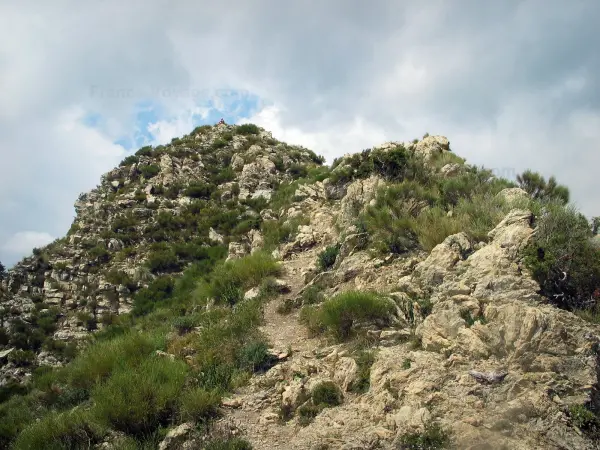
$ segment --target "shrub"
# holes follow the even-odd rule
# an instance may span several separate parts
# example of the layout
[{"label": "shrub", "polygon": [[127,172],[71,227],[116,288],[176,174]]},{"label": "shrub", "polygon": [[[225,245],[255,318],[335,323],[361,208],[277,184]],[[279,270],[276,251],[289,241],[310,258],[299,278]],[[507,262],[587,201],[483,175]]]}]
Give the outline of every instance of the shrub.
[{"label": "shrub", "polygon": [[215,189],[215,186],[211,184],[200,182],[194,182],[189,185],[189,187],[185,190],[184,194],[189,197],[193,198],[197,198],[210,199],[212,193]]},{"label": "shrub", "polygon": [[324,295],[319,287],[314,285],[311,285],[303,291],[302,296],[302,305],[312,305],[320,303],[325,299]]},{"label": "shrub", "polygon": [[146,263],[147,266],[152,273],[165,273],[179,271],[181,267],[176,254],[172,247],[155,251],[150,254]]},{"label": "shrub", "polygon": [[115,269],[111,269],[105,276],[107,281],[112,284],[125,286],[131,290],[135,289],[137,285],[129,275],[125,272],[121,270]]},{"label": "shrub", "polygon": [[134,155],[130,155],[126,157],[120,162],[119,166],[127,166],[132,165],[138,162],[139,161],[139,157]]},{"label": "shrub", "polygon": [[447,448],[451,445],[450,433],[437,424],[428,424],[423,432],[408,433],[400,437],[397,446],[398,450],[435,450]]},{"label": "shrub", "polygon": [[317,406],[336,406],[342,404],[342,393],[339,387],[333,382],[329,381],[325,381],[320,383],[314,387],[311,393],[312,403]]},{"label": "shrub", "polygon": [[568,204],[570,195],[567,187],[562,185],[558,185],[555,178],[551,176],[548,181],[540,174],[527,170],[523,174],[517,175],[517,182],[521,188],[528,192],[533,198],[543,200],[556,200],[564,204]]},{"label": "shrub", "polygon": [[213,150],[216,150],[224,147],[227,146],[228,142],[226,140],[222,139],[217,139],[213,141],[212,146],[211,146]]},{"label": "shrub", "polygon": [[229,261],[221,265],[216,267],[209,286],[209,295],[214,298],[217,302],[227,303],[232,305],[241,300],[243,294],[243,290],[259,284],[261,280],[269,276],[276,276],[280,271],[280,267],[271,256],[261,252],[258,252],[240,259]]},{"label": "shrub", "polygon": [[144,177],[144,178],[149,179],[157,175],[160,171],[160,167],[154,164],[149,164],[151,165],[146,165],[139,167],[140,172],[141,172]]},{"label": "shrub", "polygon": [[329,246],[318,255],[318,263],[321,270],[325,271],[332,267],[335,263],[337,257],[339,253],[340,247],[339,245],[332,245],[334,246]]},{"label": "shrub", "polygon": [[372,152],[370,156],[372,157],[374,171],[386,179],[399,181],[403,180],[406,175],[407,163],[407,155],[406,151],[402,145],[387,151],[379,150]]},{"label": "shrub", "polygon": [[69,366],[65,367],[61,375],[72,387],[87,389],[104,380],[120,365],[135,366],[144,358],[148,356],[154,349],[158,348],[159,344],[155,337],[131,331],[106,341],[98,342],[76,357]]},{"label": "shrub", "polygon": [[581,309],[595,309],[599,302],[600,296],[597,290],[600,286],[600,253],[591,242],[592,233],[586,218],[580,214],[572,207],[565,207],[559,204],[553,203],[548,205],[545,212],[539,219],[534,237],[524,252],[524,261],[535,280],[539,282],[542,294],[559,307],[570,310]]},{"label": "shrub", "polygon": [[139,367],[118,369],[104,384],[99,385],[94,389],[93,398],[95,405],[95,414],[109,425],[120,431],[130,434],[140,436],[154,431],[160,424],[165,422],[174,410],[184,383],[187,371],[187,365],[180,361],[172,361],[167,358],[151,357],[142,362]]},{"label": "shrub", "polygon": [[217,416],[221,399],[221,395],[215,391],[208,391],[202,388],[196,388],[196,389],[185,391],[182,395],[179,402],[179,410],[182,421],[204,422],[213,417]]},{"label": "shrub", "polygon": [[153,154],[153,150],[152,146],[143,146],[145,147],[141,147],[135,154],[137,156],[152,156]]},{"label": "shrub", "polygon": [[375,360],[375,356],[373,352],[369,351],[360,351],[354,358],[356,362],[358,367],[357,374],[357,378],[356,382],[351,385],[350,390],[357,393],[364,393],[368,391],[370,386],[370,375],[371,367]]},{"label": "shrub", "polygon": [[[28,424],[34,421],[34,408],[31,397],[27,397],[19,395],[15,395],[10,398],[6,398],[0,397],[0,448],[6,449],[10,448],[10,443],[26,428]],[[8,387],[3,386],[0,393]],[[31,448],[44,448],[42,447],[28,447]]]},{"label": "shrub", "polygon": [[89,448],[90,444],[99,442],[103,434],[104,430],[91,417],[87,412],[80,410],[60,413],[56,412],[51,412],[44,417],[39,421],[32,424],[23,430],[16,440],[13,448],[17,450],[42,449],[55,450],[82,448]]},{"label": "shrub", "polygon": [[260,129],[254,124],[243,124],[238,126],[237,126],[235,130],[237,134],[246,135],[257,135],[260,133]]},{"label": "shrub", "polygon": [[110,255],[108,251],[104,245],[100,244],[91,248],[88,252],[89,256],[99,262],[105,262],[109,260],[110,259]]},{"label": "shrub", "polygon": [[391,316],[395,309],[391,301],[371,292],[349,291],[337,295],[323,303],[320,313],[320,318],[324,326],[331,331],[338,340],[344,340],[350,337],[353,324],[358,321],[372,321],[379,322],[385,325],[389,324]]},{"label": "shrub", "polygon": [[291,164],[289,168],[290,175],[295,179],[302,178],[306,177],[308,174],[308,170],[304,165],[300,164]]},{"label": "shrub", "polygon": [[148,287],[146,287],[137,292],[134,298],[134,303],[133,314],[137,316],[146,314],[153,310],[158,304],[162,303],[173,295],[174,283],[173,279],[167,276],[166,276],[155,279]]},{"label": "shrub", "polygon": [[306,426],[311,423],[318,414],[322,411],[322,407],[317,406],[309,402],[307,402],[301,406],[297,409],[298,421],[301,426]]},{"label": "shrub", "polygon": [[269,346],[263,341],[256,341],[249,343],[240,349],[238,353],[238,366],[243,370],[247,370],[251,372],[263,372],[269,369],[274,363],[276,359],[273,355],[269,353]]}]

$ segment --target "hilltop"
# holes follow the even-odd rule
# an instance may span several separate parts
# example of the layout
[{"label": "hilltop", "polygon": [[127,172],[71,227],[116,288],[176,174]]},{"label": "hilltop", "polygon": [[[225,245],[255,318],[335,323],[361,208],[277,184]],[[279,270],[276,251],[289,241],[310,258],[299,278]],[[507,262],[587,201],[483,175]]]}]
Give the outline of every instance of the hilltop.
[{"label": "hilltop", "polygon": [[569,205],[569,189],[528,170],[511,183],[455,155],[446,136],[428,136],[408,142],[390,142],[336,159],[330,168],[312,150],[278,141],[268,131],[251,124],[232,125],[202,126],[166,145],[142,148],[102,177],[101,184],[75,201],[76,216],[67,235],[27,257],[0,278],[0,448],[47,448],[369,449],[431,448],[490,449],[595,449],[600,435],[598,380],[600,373],[600,257],[597,219],[591,222]]}]

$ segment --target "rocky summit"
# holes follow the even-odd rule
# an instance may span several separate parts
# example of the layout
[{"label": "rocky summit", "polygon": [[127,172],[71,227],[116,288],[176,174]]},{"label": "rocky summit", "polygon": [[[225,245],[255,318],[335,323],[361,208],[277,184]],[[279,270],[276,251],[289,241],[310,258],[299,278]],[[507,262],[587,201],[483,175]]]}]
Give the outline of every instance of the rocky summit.
[{"label": "rocky summit", "polygon": [[408,142],[389,142],[336,159],[331,166],[309,149],[280,142],[267,131],[252,124],[202,126],[166,145],[143,147],[101,178],[101,184],[75,201],[76,216],[68,233],[0,274],[0,448],[29,449],[444,449],[600,449],[600,255],[597,218],[589,221],[569,204],[568,188],[529,170],[513,181],[501,179],[455,155],[446,136],[428,136]]}]

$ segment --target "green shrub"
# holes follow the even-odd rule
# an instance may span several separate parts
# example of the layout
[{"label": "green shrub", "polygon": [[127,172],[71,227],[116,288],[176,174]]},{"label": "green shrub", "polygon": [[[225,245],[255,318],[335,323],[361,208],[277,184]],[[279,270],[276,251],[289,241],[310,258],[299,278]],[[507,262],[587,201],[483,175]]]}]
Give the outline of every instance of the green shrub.
[{"label": "green shrub", "polygon": [[[10,447],[10,443],[35,419],[34,412],[34,405],[31,397],[27,397],[16,394],[9,398],[4,398],[4,394],[0,399],[0,448],[7,449]],[[3,386],[2,389],[8,388]]]},{"label": "green shrub", "polygon": [[364,393],[368,391],[370,386],[370,375],[371,367],[375,361],[375,354],[371,351],[360,351],[354,358],[358,367],[357,374],[357,379],[350,388],[351,391],[358,393]]},{"label": "green shrub", "polygon": [[565,205],[569,202],[569,190],[566,186],[558,185],[555,178],[551,176],[548,181],[540,174],[528,170],[517,176],[517,182],[521,188],[528,192],[534,199],[552,201],[558,201]]},{"label": "green shrub", "polygon": [[318,265],[321,270],[325,271],[332,267],[335,263],[337,257],[339,253],[340,247],[339,245],[332,245],[334,246],[329,246],[318,255]]},{"label": "green shrub", "polygon": [[172,248],[167,248],[152,252],[148,257],[146,264],[152,273],[166,273],[179,271],[181,267],[177,256],[175,252]]},{"label": "green shrub", "polygon": [[18,450],[42,449],[55,450],[85,448],[89,448],[90,444],[98,443],[105,432],[102,427],[96,423],[88,412],[80,410],[60,413],[52,412],[43,417],[40,421],[33,423],[23,430],[16,440],[13,449]]},{"label": "green shrub", "polygon": [[212,126],[208,125],[200,125],[202,126],[198,126],[189,134],[192,135],[203,134],[212,129]]},{"label": "green shrub", "polygon": [[353,324],[358,321],[373,321],[381,323],[383,325],[389,325],[391,316],[395,309],[393,303],[389,300],[371,292],[349,291],[337,295],[323,303],[320,312],[320,318],[324,326],[331,331],[334,336],[339,340],[344,340],[351,336]]},{"label": "green shrub", "polygon": [[212,418],[217,416],[221,400],[221,395],[215,391],[208,391],[202,388],[195,389],[183,392],[179,401],[179,410],[182,421],[204,422]]},{"label": "green shrub", "polygon": [[155,176],[160,172],[160,168],[159,166],[154,164],[149,164],[151,165],[146,165],[139,167],[139,170],[144,177],[144,178],[149,179]]},{"label": "green shrub", "polygon": [[319,406],[339,406],[342,402],[342,393],[339,387],[333,382],[329,381],[325,381],[320,383],[314,387],[311,393],[311,398],[314,405]]},{"label": "green shrub", "polygon": [[299,407],[297,410],[298,418],[298,423],[302,426],[306,426],[310,424],[318,414],[322,411],[322,407],[315,405],[309,402],[307,402]]},{"label": "green shrub", "polygon": [[247,344],[238,350],[238,365],[242,370],[246,370],[252,372],[263,372],[269,369],[274,363],[276,359],[273,355],[269,353],[269,346],[263,341],[255,341]]},{"label": "green shrub", "polygon": [[122,160],[119,165],[120,167],[133,165],[139,161],[139,157],[134,155],[129,155]]},{"label": "green shrub", "polygon": [[137,367],[120,368],[111,375],[107,382],[96,387],[92,395],[95,405],[94,411],[98,418],[118,430],[128,434],[140,436],[154,431],[161,423],[165,423],[175,409],[186,377],[187,365],[179,361],[172,361],[167,358],[157,357],[150,357]]},{"label": "green shrub", "polygon": [[106,341],[98,342],[76,357],[71,363],[62,370],[61,375],[71,386],[78,388],[89,389],[107,378],[116,368],[124,365],[133,366],[138,364],[154,350],[160,347],[156,337],[132,331]]},{"label": "green shrub", "polygon": [[194,315],[189,315],[185,316],[181,316],[174,319],[173,323],[173,327],[177,330],[178,334],[182,335],[188,333],[193,330],[196,325],[197,327],[198,318]]},{"label": "green shrub", "polygon": [[216,187],[211,184],[200,182],[195,182],[190,184],[188,188],[185,190],[184,194],[189,197],[193,198],[197,198],[210,199],[211,195]]},{"label": "green shrub", "polygon": [[89,256],[99,262],[106,262],[110,259],[110,255],[108,251],[104,245],[100,244],[91,248],[88,252]]},{"label": "green shrub", "polygon": [[256,285],[263,279],[269,276],[274,276],[280,273],[280,267],[269,254],[258,252],[240,259],[229,261],[216,267],[209,286],[208,293],[212,297],[218,302],[225,303],[232,305],[238,302],[242,298],[244,290]]},{"label": "green shrub", "polygon": [[237,134],[246,135],[257,135],[260,133],[260,129],[254,124],[243,124],[236,127],[235,130]]},{"label": "green shrub", "polygon": [[225,147],[228,143],[226,140],[222,139],[217,139],[215,140],[214,140],[211,146],[212,149],[215,150]]},{"label": "green shrub", "polygon": [[379,150],[373,151],[370,155],[373,161],[373,167],[374,171],[386,179],[400,181],[404,179],[406,175],[407,163],[407,153],[403,146],[399,146],[387,151]]},{"label": "green shrub", "polygon": [[308,169],[304,166],[306,165],[298,164],[291,164],[289,168],[289,172],[292,177],[292,178],[297,179],[306,177],[308,174]]},{"label": "green shrub", "polygon": [[538,220],[536,233],[524,253],[524,261],[535,280],[539,282],[542,294],[559,307],[570,310],[583,309],[596,309],[600,298],[600,251],[593,246],[591,228],[586,218],[571,207],[565,207],[560,204],[552,203],[547,206],[546,211]]},{"label": "green shrub", "polygon": [[312,305],[320,303],[324,300],[325,297],[321,289],[317,286],[311,285],[304,290],[302,294],[302,305]]},{"label": "green shrub", "polygon": [[450,433],[437,424],[428,424],[423,432],[408,433],[400,437],[397,446],[398,450],[436,450],[448,448],[451,444]]},{"label": "green shrub", "polygon": [[112,284],[126,286],[130,291],[136,288],[137,284],[127,273],[121,270],[115,269],[111,269],[105,276],[107,281]]},{"label": "green shrub", "polygon": [[135,154],[137,156],[152,156],[153,154],[153,150],[152,146],[143,146],[145,147],[141,147]]},{"label": "green shrub", "polygon": [[137,292],[134,298],[134,303],[133,314],[137,316],[144,315],[151,311],[159,304],[164,302],[173,296],[174,283],[173,279],[167,276],[166,276],[155,279],[148,287],[146,287]]}]

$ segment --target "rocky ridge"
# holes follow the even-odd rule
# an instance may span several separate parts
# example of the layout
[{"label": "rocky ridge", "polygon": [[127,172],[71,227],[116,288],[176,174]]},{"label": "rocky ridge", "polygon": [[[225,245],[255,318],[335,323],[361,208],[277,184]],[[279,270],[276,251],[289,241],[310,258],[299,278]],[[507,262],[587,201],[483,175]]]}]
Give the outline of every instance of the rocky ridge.
[{"label": "rocky ridge", "polygon": [[[8,357],[15,349],[15,317],[30,325],[51,314],[55,317],[39,340],[77,342],[110,322],[109,316],[132,313],[134,294],[161,276],[179,274],[193,258],[194,247],[218,243],[229,261],[267,247],[283,266],[280,294],[265,307],[262,330],[268,337],[280,361],[263,374],[257,374],[222,403],[223,415],[214,426],[245,437],[257,449],[400,449],[399,439],[408,433],[423,433],[433,421],[451,431],[454,449],[591,449],[599,447],[572,422],[569,407],[598,402],[600,328],[550,304],[539,293],[539,286],[523,266],[521,253],[535,232],[535,216],[526,206],[530,195],[515,187],[499,188],[496,196],[506,209],[480,240],[464,232],[451,233],[429,251],[419,248],[397,254],[374,254],[368,242],[374,236],[355,219],[374,206],[396,172],[394,161],[366,170],[364,159],[348,154],[335,163],[331,172],[308,174],[321,164],[312,152],[275,141],[264,129],[241,135],[234,126],[220,125],[201,129],[163,148],[142,150],[135,160],[104,175],[101,185],[75,202],[77,216],[68,236],[15,266],[2,285],[2,323],[10,338],[0,351],[2,384],[25,379],[30,369]],[[368,339],[373,358],[368,368],[366,390],[356,388],[366,378],[352,343],[331,344],[325,337],[309,333],[298,307],[305,303],[304,291],[317,286],[326,299],[353,290],[382,292],[394,306],[393,318],[385,327],[375,323],[354,324]],[[450,152],[449,140],[441,136],[429,136],[415,142],[389,142],[371,150],[387,156],[400,146],[419,161],[425,174],[449,179],[473,170]],[[332,381],[342,392],[341,405],[323,409],[306,424],[301,411],[315,386]],[[159,446],[163,449],[198,448],[200,439],[192,422],[175,426]],[[32,347],[38,365],[60,365],[69,358],[44,341],[45,346]],[[288,237],[271,246],[262,222],[278,222],[292,230]],[[337,248],[335,260],[326,270],[319,266],[319,254],[331,245]],[[205,222],[211,205],[199,209],[198,198],[228,213],[218,221]],[[428,210],[428,204],[416,201],[403,206],[416,216]],[[182,249],[171,251],[159,245],[181,240]],[[280,310],[291,304],[291,313],[283,316]],[[283,202],[281,191],[291,190]],[[108,440],[102,448],[113,448]]]}]

